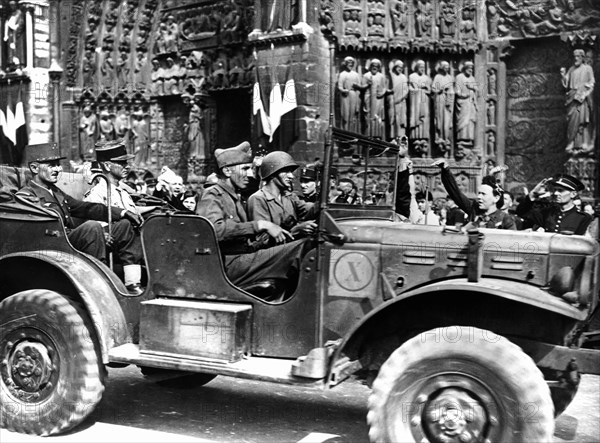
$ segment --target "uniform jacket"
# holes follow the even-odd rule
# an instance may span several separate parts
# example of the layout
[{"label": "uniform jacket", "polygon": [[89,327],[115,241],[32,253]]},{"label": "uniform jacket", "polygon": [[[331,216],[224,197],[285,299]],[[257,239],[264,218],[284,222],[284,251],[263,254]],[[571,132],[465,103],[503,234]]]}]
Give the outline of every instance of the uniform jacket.
[{"label": "uniform jacket", "polygon": [[[67,194],[63,193],[59,188],[54,185],[49,185],[50,192],[45,188],[33,181],[30,181],[29,185],[18,191],[17,195],[39,205],[44,208],[54,210],[62,219],[64,224],[67,228],[72,229],[76,227],[73,217],[89,220],[108,221],[108,207],[102,204],[86,202],[81,200],[76,199]],[[111,207],[113,220],[119,220],[122,209],[114,207]]]},{"label": "uniform jacket", "polygon": [[593,218],[590,215],[585,213],[579,212],[575,206],[568,210],[563,212],[558,205],[552,205],[547,207],[537,208],[533,208],[533,203],[527,195],[518,206],[516,212],[535,229],[539,227],[543,228],[546,232],[563,232],[567,231],[576,235],[584,235]]},{"label": "uniform jacket", "polygon": [[314,205],[303,201],[295,194],[289,193],[281,195],[281,200],[271,193],[267,188],[263,188],[253,194],[248,200],[248,209],[249,215],[252,220],[263,220],[270,221],[287,230],[291,229],[301,221],[310,219],[315,217]]},{"label": "uniform jacket", "polygon": [[[124,189],[111,183],[110,185],[111,191],[111,205],[119,208],[128,210],[134,213],[138,214],[138,211],[129,192]],[[107,185],[103,182],[99,182],[85,194],[84,200],[87,202],[107,204]]]},{"label": "uniform jacket", "polygon": [[480,227],[501,229],[516,230],[514,218],[499,209],[490,214],[484,214],[480,211],[476,202],[465,196],[460,190],[452,174],[448,168],[444,168],[441,172],[442,182],[450,197],[456,203],[458,207],[466,213],[470,222]]},{"label": "uniform jacket", "polygon": [[246,253],[255,251],[257,247],[253,243],[258,232],[258,224],[254,221],[248,221],[248,217],[240,196],[234,189],[221,179],[218,183],[205,190],[196,210],[197,214],[207,218],[214,226],[221,250],[225,255]]}]

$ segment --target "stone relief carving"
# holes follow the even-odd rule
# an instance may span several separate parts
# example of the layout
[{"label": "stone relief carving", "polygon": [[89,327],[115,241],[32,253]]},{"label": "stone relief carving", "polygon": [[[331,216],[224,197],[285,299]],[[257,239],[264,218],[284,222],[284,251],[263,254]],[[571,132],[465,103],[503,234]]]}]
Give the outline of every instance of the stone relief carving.
[{"label": "stone relief carving", "polygon": [[408,31],[408,16],[409,12],[408,7],[408,0],[393,0],[389,2],[390,13],[392,24],[393,35],[397,37],[400,36],[406,36]]},{"label": "stone relief carving", "polygon": [[419,38],[427,37],[431,37],[433,7],[430,0],[416,0],[414,6],[415,36]]},{"label": "stone relief carving", "polygon": [[438,21],[439,31],[439,35],[441,39],[454,39],[455,37],[457,26],[457,16],[456,5],[454,0],[442,0],[439,5],[439,16]]},{"label": "stone relief carving", "polygon": [[487,74],[487,87],[488,95],[496,95],[497,91],[497,78],[496,69],[492,68],[489,68]]}]

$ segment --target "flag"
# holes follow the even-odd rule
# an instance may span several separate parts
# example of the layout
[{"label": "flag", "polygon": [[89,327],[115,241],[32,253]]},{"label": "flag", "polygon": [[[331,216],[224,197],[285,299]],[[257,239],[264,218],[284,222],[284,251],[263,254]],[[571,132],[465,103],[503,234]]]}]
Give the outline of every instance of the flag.
[{"label": "flag", "polygon": [[[3,162],[15,165],[19,165],[21,161],[23,152],[25,147],[28,143],[28,138],[24,108],[21,96],[21,84],[20,82],[15,95],[14,90],[8,90],[7,99],[6,112],[0,109],[0,136],[2,147],[1,157]],[[14,96],[16,96],[16,106],[13,107]]]},{"label": "flag", "polygon": [[261,131],[270,136],[271,134],[269,117],[265,109],[264,104],[262,97],[262,92],[259,79],[258,66],[256,69],[256,80],[253,87],[253,115],[260,113],[259,118],[257,122],[261,127]]},{"label": "flag", "polygon": [[297,107],[297,103],[295,86],[295,82],[291,74],[291,62],[288,66],[286,74],[286,81],[284,86],[282,111],[281,114],[283,115],[289,112]]},{"label": "flag", "polygon": [[15,158],[18,165],[21,161],[25,148],[28,143],[28,134],[24,109],[22,98],[22,83],[19,84],[17,99],[17,103],[15,108],[14,123],[16,134],[16,138],[15,149],[16,153]]},{"label": "flag", "polygon": [[277,70],[276,67],[271,71],[272,81],[272,87],[269,99],[269,109],[270,131],[270,137],[269,141],[272,142],[274,133],[278,128],[280,124],[284,109],[281,91],[281,87],[278,80]]},{"label": "flag", "polygon": [[16,131],[14,114],[12,108],[11,98],[9,93],[6,114],[6,118],[5,116],[6,121],[4,127],[4,133],[7,139],[14,145],[16,145]]}]

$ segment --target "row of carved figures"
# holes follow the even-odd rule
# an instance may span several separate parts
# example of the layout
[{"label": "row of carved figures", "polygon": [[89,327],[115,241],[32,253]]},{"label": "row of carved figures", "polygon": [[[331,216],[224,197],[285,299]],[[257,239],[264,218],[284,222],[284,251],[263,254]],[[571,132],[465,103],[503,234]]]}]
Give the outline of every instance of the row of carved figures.
[{"label": "row of carved figures", "polygon": [[407,135],[413,147],[415,155],[422,156],[431,155],[432,137],[434,145],[441,155],[450,156],[456,143],[457,148],[453,153],[458,159],[466,149],[474,147],[475,131],[478,118],[478,107],[479,87],[474,76],[474,64],[470,61],[464,62],[460,73],[454,77],[449,61],[441,61],[437,63],[437,73],[433,79],[426,73],[426,63],[422,60],[415,61],[410,75],[406,75],[403,61],[395,60],[390,63],[389,77],[383,73],[381,60],[371,58],[367,65],[367,72],[362,75],[355,70],[356,60],[352,57],[346,57],[337,81],[337,89],[339,93],[339,126],[343,129],[383,139],[395,139]]},{"label": "row of carved figures", "polygon": [[102,140],[124,139],[129,147],[129,152],[135,154],[135,165],[142,166],[147,164],[150,147],[149,115],[140,108],[131,110],[121,106],[116,111],[105,108],[96,111],[91,105],[85,105],[82,110],[79,122],[79,149],[82,157],[93,153],[95,143]]}]

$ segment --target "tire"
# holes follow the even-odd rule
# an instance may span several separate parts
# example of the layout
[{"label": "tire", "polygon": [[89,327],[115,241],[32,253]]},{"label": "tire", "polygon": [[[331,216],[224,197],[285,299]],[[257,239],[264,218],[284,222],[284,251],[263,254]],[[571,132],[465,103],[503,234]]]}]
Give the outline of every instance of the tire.
[{"label": "tire", "polygon": [[172,370],[152,367],[140,366],[141,372],[147,380],[152,381],[163,387],[179,389],[184,389],[200,387],[205,385],[218,376],[214,374],[202,373],[193,373],[182,371]]},{"label": "tire", "polygon": [[534,362],[515,345],[504,338],[478,328],[454,326],[425,332],[409,340],[397,349],[382,366],[376,379],[369,400],[368,423],[370,427],[369,435],[371,442],[472,442],[479,441],[504,442],[551,442],[554,430],[553,404],[548,386]]},{"label": "tire", "polygon": [[73,302],[61,294],[46,290],[28,290],[11,296],[0,303],[0,427],[13,431],[46,436],[65,431],[79,424],[90,414],[101,399],[104,389],[104,368],[99,358],[99,347],[95,343],[93,327],[85,313]]}]

